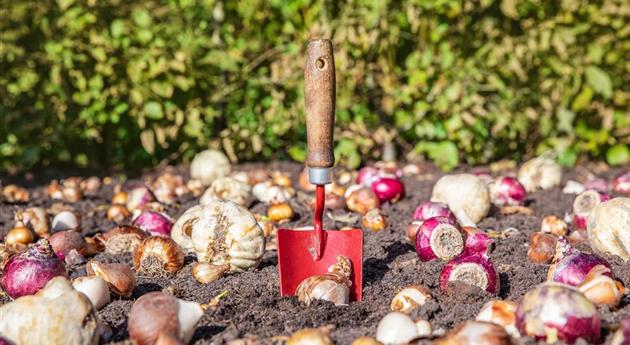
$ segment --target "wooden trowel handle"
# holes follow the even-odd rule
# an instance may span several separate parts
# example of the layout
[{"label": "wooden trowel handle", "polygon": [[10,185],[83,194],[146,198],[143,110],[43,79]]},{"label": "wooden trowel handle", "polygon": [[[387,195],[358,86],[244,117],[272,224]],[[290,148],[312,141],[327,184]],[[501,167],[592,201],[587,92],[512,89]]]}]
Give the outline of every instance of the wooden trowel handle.
[{"label": "wooden trowel handle", "polygon": [[309,40],[304,72],[305,86],[305,104],[308,154],[306,163],[309,168],[329,168],[334,165],[333,144],[333,133],[335,102],[335,69],[332,44],[328,39]]}]

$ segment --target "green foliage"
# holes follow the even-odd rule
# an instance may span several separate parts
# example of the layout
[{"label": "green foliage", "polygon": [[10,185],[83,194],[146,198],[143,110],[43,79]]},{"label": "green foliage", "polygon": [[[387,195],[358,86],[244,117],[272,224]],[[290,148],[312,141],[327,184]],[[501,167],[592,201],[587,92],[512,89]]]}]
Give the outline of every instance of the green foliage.
[{"label": "green foliage", "polygon": [[378,157],[384,143],[391,140],[410,157],[424,154],[448,170],[462,161],[473,164],[509,157],[516,159],[554,149],[563,164],[573,164],[579,156],[606,157],[610,164],[628,163],[630,136],[630,49],[629,2],[621,0],[590,1],[584,0],[541,1],[537,0],[356,0],[344,2],[325,0],[222,0],[79,0],[35,1],[3,1],[0,28],[0,170],[67,165],[132,169],[165,161],[188,160],[196,151],[209,146],[223,148],[233,160],[304,158],[305,138],[302,96],[302,73],[304,45],[309,37],[332,37],[335,45],[337,76],[336,156],[343,162],[355,166],[367,158]]}]

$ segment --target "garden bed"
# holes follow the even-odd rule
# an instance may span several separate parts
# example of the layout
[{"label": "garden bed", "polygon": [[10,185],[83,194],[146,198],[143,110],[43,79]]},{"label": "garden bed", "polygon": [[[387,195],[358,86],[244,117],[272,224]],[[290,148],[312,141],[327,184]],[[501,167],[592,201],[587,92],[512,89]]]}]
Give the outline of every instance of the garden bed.
[{"label": "garden bed", "polygon": [[[483,304],[495,297],[476,288],[464,285],[454,285],[445,295],[438,292],[438,276],[444,264],[441,260],[419,263],[414,248],[406,238],[406,227],[415,208],[420,202],[428,200],[434,183],[443,173],[429,165],[420,174],[404,177],[407,196],[396,204],[382,206],[389,219],[389,224],[386,229],[376,233],[365,230],[363,302],[338,307],[328,302],[317,301],[309,306],[302,305],[294,297],[279,297],[276,251],[267,252],[261,264],[252,271],[233,274],[205,285],[200,284],[191,276],[191,268],[196,259],[191,255],[186,257],[185,267],[172,277],[137,277],[137,286],[130,300],[116,299],[99,311],[99,315],[113,330],[112,343],[124,343],[128,337],[126,318],[134,300],[147,292],[167,289],[179,298],[205,303],[223,291],[229,292],[214,309],[208,310],[200,321],[191,344],[219,344],[240,338],[253,337],[265,343],[273,342],[271,337],[285,335],[302,328],[326,325],[336,325],[331,335],[336,343],[345,344],[362,335],[374,336],[377,324],[390,310],[389,304],[396,291],[410,284],[422,284],[430,288],[434,299],[411,314],[412,318],[423,318],[430,322],[434,330],[448,330],[461,321],[474,318]],[[518,229],[503,239],[498,239],[490,255],[500,275],[501,287],[498,298],[516,301],[536,285],[545,281],[548,265],[532,264],[527,257],[529,233],[539,230],[542,217],[553,214],[562,218],[570,210],[575,195],[563,193],[559,187],[530,194],[525,205],[534,210],[532,215],[515,214],[503,215],[495,208],[478,226],[485,230]],[[113,183],[101,188],[99,192],[73,204],[64,204],[74,207],[82,216],[83,234],[88,235],[105,231],[115,226],[105,215],[113,194]],[[606,327],[630,316],[630,295],[625,295],[618,310],[600,309],[605,337],[609,335]],[[294,220],[281,226],[288,228],[309,225],[312,220],[312,211],[305,205],[295,200],[291,203],[296,213]],[[4,235],[13,225],[13,215],[17,209],[27,206],[2,203],[0,207],[0,235]],[[58,208],[62,203],[46,197],[44,185],[31,187],[31,205]],[[606,256],[617,276],[626,286],[630,286],[630,266],[618,258]],[[197,199],[189,195],[179,199],[176,205],[166,207],[166,212],[175,219],[187,209],[197,203]],[[266,167],[291,172],[296,182],[301,166],[291,163],[272,163]],[[113,256],[102,252],[94,258],[99,261],[131,263],[131,255]],[[566,172],[563,181],[574,178],[588,170],[596,169],[594,164]],[[251,200],[250,211],[264,214],[266,206]],[[325,228],[337,228],[346,225],[325,217]],[[84,264],[71,270],[72,277],[85,275]],[[608,170],[597,173],[601,177],[609,178],[619,170]],[[261,165],[250,164],[239,166],[234,170],[246,170]],[[531,339],[521,338],[521,344],[535,343]],[[9,298],[4,296],[0,298],[0,305],[9,302]],[[139,181],[130,179],[126,185]],[[188,174],[183,167],[181,173]]]}]

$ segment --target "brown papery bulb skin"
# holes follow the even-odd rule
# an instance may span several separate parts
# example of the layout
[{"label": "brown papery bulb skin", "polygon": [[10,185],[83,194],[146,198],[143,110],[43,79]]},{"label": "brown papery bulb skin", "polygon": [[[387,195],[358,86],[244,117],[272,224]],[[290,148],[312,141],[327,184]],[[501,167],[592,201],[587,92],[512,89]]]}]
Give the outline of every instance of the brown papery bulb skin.
[{"label": "brown papery bulb skin", "polygon": [[554,257],[556,250],[557,239],[555,236],[548,234],[539,232],[537,233],[531,233],[529,246],[528,255],[529,260],[535,263],[543,264],[547,264],[551,263]]},{"label": "brown papery bulb skin", "polygon": [[501,326],[512,336],[518,338],[520,334],[517,329],[515,324],[516,320],[515,312],[517,307],[516,303],[511,301],[497,300],[493,300],[484,304],[475,319],[477,321],[484,321],[493,323]]},{"label": "brown papery bulb skin", "polygon": [[50,227],[48,216],[45,209],[41,207],[32,207],[16,212],[14,216],[16,223],[20,223],[24,226],[34,231],[37,235],[41,236],[49,233]]},{"label": "brown papery bulb skin", "polygon": [[133,260],[134,270],[154,276],[161,276],[165,274],[174,274],[182,268],[184,263],[184,254],[180,247],[170,238],[159,236],[152,236],[143,240],[134,252]]},{"label": "brown papery bulb skin", "polygon": [[129,313],[128,324],[129,337],[138,345],[156,345],[160,334],[175,335],[179,333],[178,310],[178,304],[175,297],[159,292],[151,292],[140,297],[133,305]]},{"label": "brown papery bulb skin", "polygon": [[363,336],[354,340],[351,344],[352,345],[382,345],[382,343],[371,337]]},{"label": "brown papery bulb skin", "polygon": [[541,232],[546,233],[550,233],[556,236],[565,236],[568,231],[568,226],[566,222],[560,218],[554,215],[550,215],[543,218],[541,225]]},{"label": "brown papery bulb skin", "polygon": [[221,278],[229,269],[229,267],[225,265],[215,265],[208,263],[204,263],[198,262],[193,266],[192,270],[192,274],[195,280],[202,284],[206,284],[210,282],[215,281]]},{"label": "brown papery bulb skin", "polygon": [[119,223],[123,222],[123,221],[129,217],[130,217],[131,213],[127,210],[125,206],[121,205],[113,205],[108,209],[107,214],[107,219],[114,222]]},{"label": "brown papery bulb skin", "polygon": [[6,235],[4,239],[4,242],[9,245],[27,245],[34,242],[35,238],[34,233],[29,229],[25,227],[17,227],[10,230]]},{"label": "brown papery bulb skin", "polygon": [[125,264],[113,263],[103,263],[93,260],[86,263],[86,271],[89,276],[97,276],[108,282],[110,290],[116,294],[124,298],[130,298],[135,286],[135,276],[129,267]]},{"label": "brown papery bulb skin", "polygon": [[369,188],[361,187],[351,192],[347,197],[346,201],[346,205],[349,210],[362,214],[366,214],[370,210],[380,207],[380,202],[375,193]]},{"label": "brown papery bulb skin", "polygon": [[291,206],[287,203],[279,203],[277,204],[273,204],[268,208],[267,215],[269,219],[275,222],[287,221],[294,217],[294,212]]},{"label": "brown papery bulb skin", "polygon": [[576,288],[581,292],[592,302],[596,305],[607,305],[615,309],[619,304],[625,292],[625,288],[622,282],[614,279],[608,275],[610,271],[608,268],[602,265],[597,265],[591,269],[584,280]]},{"label": "brown papery bulb skin", "polygon": [[444,337],[435,341],[434,345],[512,345],[513,343],[512,339],[503,327],[489,322],[473,321],[469,320],[460,324]]},{"label": "brown papery bulb skin", "polygon": [[134,226],[118,226],[95,238],[104,245],[106,252],[113,254],[121,254],[135,251],[135,250],[142,241],[149,236],[147,233]]},{"label": "brown papery bulb skin", "polygon": [[382,230],[386,228],[388,224],[388,219],[381,209],[376,208],[369,211],[362,217],[361,221],[364,228],[372,230],[373,232],[377,232]]}]

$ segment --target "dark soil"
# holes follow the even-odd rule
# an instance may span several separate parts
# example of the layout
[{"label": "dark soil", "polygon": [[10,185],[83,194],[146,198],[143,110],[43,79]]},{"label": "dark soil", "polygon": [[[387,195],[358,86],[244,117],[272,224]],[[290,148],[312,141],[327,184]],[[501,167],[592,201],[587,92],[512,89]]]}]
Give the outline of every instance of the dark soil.
[{"label": "dark soil", "polygon": [[[539,229],[542,217],[553,214],[562,217],[570,210],[574,195],[563,194],[559,188],[534,193],[528,196],[527,205],[533,209],[533,215],[503,215],[496,209],[478,225],[485,230],[518,229],[508,237],[496,241],[491,257],[500,275],[501,289],[496,297],[470,286],[456,284],[451,286],[451,291],[441,295],[438,289],[438,276],[444,263],[438,260],[426,263],[419,262],[414,249],[405,236],[406,226],[415,207],[421,202],[429,199],[433,184],[442,173],[431,167],[426,167],[426,171],[419,175],[404,178],[407,196],[396,204],[382,207],[390,220],[386,229],[377,233],[365,231],[363,302],[338,307],[326,302],[316,302],[307,307],[299,303],[294,297],[279,297],[276,252],[268,252],[258,268],[251,271],[231,275],[206,285],[199,284],[191,277],[191,267],[196,260],[194,256],[186,257],[186,266],[171,278],[138,277],[138,284],[131,300],[115,300],[99,311],[100,317],[112,327],[113,333],[112,343],[124,343],[127,338],[126,318],[133,301],[145,293],[166,288],[179,298],[205,303],[224,290],[229,292],[215,309],[207,311],[198,326],[192,344],[222,344],[238,338],[254,337],[266,343],[274,342],[271,337],[285,335],[302,328],[333,324],[337,326],[331,335],[337,344],[345,344],[362,335],[374,336],[378,321],[388,313],[391,299],[398,290],[410,284],[422,284],[430,288],[434,299],[411,315],[415,318],[423,318],[429,320],[434,330],[448,330],[461,321],[474,318],[483,304],[494,298],[507,299],[517,301],[529,290],[546,279],[547,265],[532,264],[527,258],[528,234]],[[88,196],[80,203],[68,204],[82,214],[82,226],[86,235],[106,231],[115,225],[105,218],[106,206],[112,198],[112,185],[103,187],[97,195]],[[630,295],[626,295],[618,310],[600,309],[605,337],[611,333],[606,328],[630,316]],[[4,235],[13,225],[13,215],[16,210],[27,205],[13,205],[0,203],[0,235]],[[293,205],[297,215],[295,220],[282,226],[288,228],[311,224],[312,212],[304,205],[294,201]],[[56,208],[61,204],[47,198],[44,185],[31,187],[32,201],[28,204]],[[630,265],[617,258],[607,256],[617,276],[630,288]],[[167,207],[167,213],[175,219],[196,202],[191,196],[179,200],[177,205]],[[302,167],[291,163],[268,164],[268,168],[289,171],[296,177]],[[95,260],[130,263],[131,255],[115,256],[100,253]],[[579,178],[588,168],[582,167],[565,173],[564,181]],[[253,212],[265,213],[265,205],[252,203],[250,208]],[[325,227],[332,228],[344,225],[327,218]],[[83,267],[72,269],[72,276],[85,275]],[[609,178],[617,171],[601,171],[598,176]],[[531,339],[519,339],[520,344],[536,343]],[[10,302],[7,296],[0,298],[0,304]],[[243,165],[240,169],[250,169],[253,165]],[[138,183],[138,180],[128,180],[126,184]]]}]

